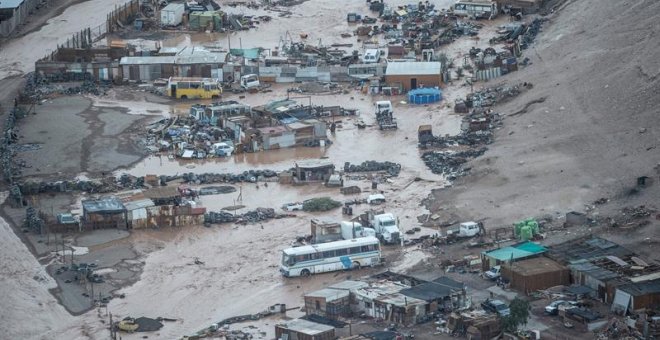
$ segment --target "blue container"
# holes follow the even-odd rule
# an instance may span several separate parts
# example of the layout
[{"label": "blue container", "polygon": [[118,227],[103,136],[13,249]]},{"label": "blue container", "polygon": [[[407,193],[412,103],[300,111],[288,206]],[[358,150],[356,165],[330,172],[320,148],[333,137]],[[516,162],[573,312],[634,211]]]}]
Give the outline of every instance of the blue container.
[{"label": "blue container", "polygon": [[418,88],[408,92],[408,102],[412,104],[427,104],[437,102],[442,99],[442,93],[440,89],[434,88]]}]

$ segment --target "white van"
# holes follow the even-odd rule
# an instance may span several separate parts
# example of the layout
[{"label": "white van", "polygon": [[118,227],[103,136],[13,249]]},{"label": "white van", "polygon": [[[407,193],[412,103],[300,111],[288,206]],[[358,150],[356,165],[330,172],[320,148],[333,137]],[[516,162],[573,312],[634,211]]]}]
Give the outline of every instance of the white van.
[{"label": "white van", "polygon": [[381,51],[378,49],[367,49],[364,54],[362,59],[363,63],[367,64],[372,63],[378,63],[381,56]]}]

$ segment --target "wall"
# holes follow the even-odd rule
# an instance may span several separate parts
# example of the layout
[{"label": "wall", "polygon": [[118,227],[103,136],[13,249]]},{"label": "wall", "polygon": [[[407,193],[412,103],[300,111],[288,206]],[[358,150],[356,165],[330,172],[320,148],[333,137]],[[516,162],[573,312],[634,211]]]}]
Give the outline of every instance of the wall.
[{"label": "wall", "polygon": [[538,290],[560,285],[570,285],[570,271],[567,269],[559,269],[533,275],[526,275],[523,273],[512,271],[506,266],[502,266],[502,276],[510,281],[512,289],[513,288],[528,294]]},{"label": "wall", "polygon": [[39,61],[35,63],[35,71],[39,72],[47,78],[52,77],[56,77],[65,73],[88,73],[92,75],[95,80],[105,80],[110,81],[114,79],[119,67],[118,62],[86,63],[73,63],[61,62]]},{"label": "wall", "polygon": [[0,36],[5,37],[9,36],[16,28],[18,26],[24,23],[30,12],[34,10],[41,0],[25,0],[14,12],[13,16],[10,18],[1,22],[0,23]]},{"label": "wall", "polygon": [[390,85],[401,84],[406,92],[407,91],[410,90],[411,79],[417,79],[417,87],[421,87],[422,84],[425,87],[435,87],[441,85],[441,79],[440,75],[391,75],[385,77],[386,82]]},{"label": "wall", "polygon": [[291,147],[294,146],[296,142],[295,137],[295,133],[291,131],[288,131],[281,134],[273,135],[263,135],[263,149],[266,150]]}]

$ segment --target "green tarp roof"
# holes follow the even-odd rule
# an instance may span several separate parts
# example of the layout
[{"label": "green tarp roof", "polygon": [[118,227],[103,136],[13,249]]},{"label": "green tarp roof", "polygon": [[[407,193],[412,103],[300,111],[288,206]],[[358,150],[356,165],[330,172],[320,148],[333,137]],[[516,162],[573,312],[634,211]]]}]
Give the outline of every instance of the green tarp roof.
[{"label": "green tarp roof", "polygon": [[513,259],[513,260],[525,258],[545,252],[547,249],[542,246],[532,242],[527,242],[507,247],[485,252],[483,253],[487,256],[500,261],[505,261]]},{"label": "green tarp roof", "polygon": [[230,49],[230,53],[235,56],[244,56],[245,58],[252,59],[258,59],[260,55],[261,51],[261,48],[251,48],[249,49]]}]

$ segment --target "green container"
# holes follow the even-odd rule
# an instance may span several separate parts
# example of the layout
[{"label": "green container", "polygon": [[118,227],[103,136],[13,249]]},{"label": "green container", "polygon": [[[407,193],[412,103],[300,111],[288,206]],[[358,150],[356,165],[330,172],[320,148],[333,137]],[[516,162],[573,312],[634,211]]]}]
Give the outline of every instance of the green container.
[{"label": "green container", "polygon": [[525,226],[525,223],[523,222],[516,222],[518,223],[514,223],[514,230],[515,236],[519,236],[521,231],[521,228]]},{"label": "green container", "polygon": [[533,236],[532,226],[528,225],[526,225],[522,227],[520,231],[520,238],[522,241],[526,241],[530,240]]}]

